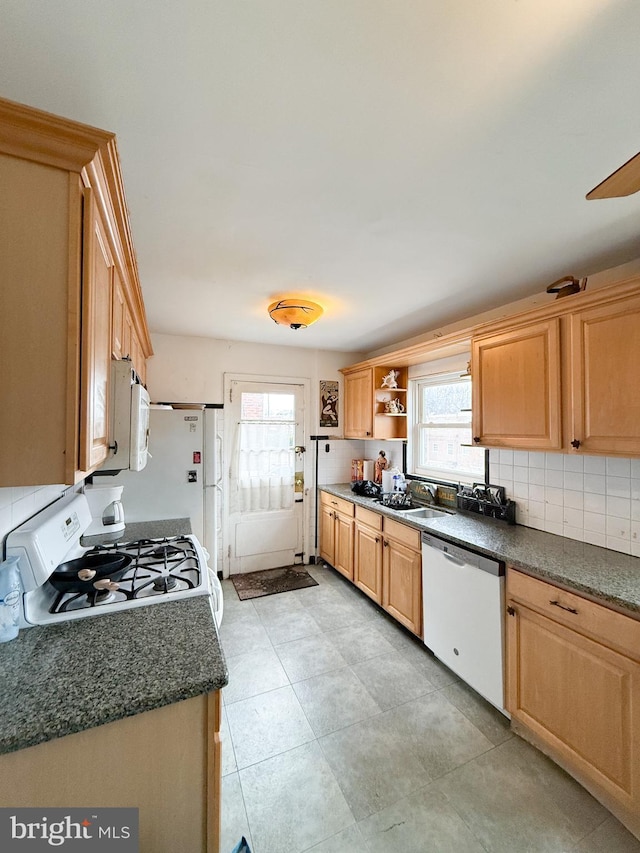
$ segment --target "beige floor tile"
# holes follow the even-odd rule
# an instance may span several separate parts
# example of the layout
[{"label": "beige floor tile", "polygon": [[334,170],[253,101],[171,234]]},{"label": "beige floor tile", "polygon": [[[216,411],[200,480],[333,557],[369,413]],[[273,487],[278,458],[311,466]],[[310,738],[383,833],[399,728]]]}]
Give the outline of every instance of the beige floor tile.
[{"label": "beige floor tile", "polygon": [[342,831],[354,823],[354,818],[335,778],[317,743],[309,743],[254,765],[239,772],[256,853],[300,853]]},{"label": "beige floor tile", "polygon": [[423,674],[418,671],[396,650],[352,665],[353,670],[371,695],[382,708],[388,708],[401,704],[424,694],[435,691],[435,687]]},{"label": "beige floor tile", "polygon": [[357,663],[387,653],[395,651],[391,645],[374,626],[369,623],[349,627],[327,632],[326,635],[330,642],[337,648],[348,663]]},{"label": "beige floor tile", "polygon": [[225,706],[234,747],[237,766],[241,769],[315,739],[315,737],[300,704],[291,687],[288,686]]},{"label": "beige floor tile", "polygon": [[377,715],[347,728],[342,729],[319,739],[320,746],[337,779],[356,819],[360,820],[423,787],[430,782],[431,778],[404,738],[384,721],[384,715]]},{"label": "beige floor tile", "polygon": [[248,652],[228,658],[227,662],[229,674],[229,682],[223,690],[223,695],[226,705],[234,702],[264,693],[287,685],[289,681],[278,656],[272,646],[256,651]]},{"label": "beige floor tile", "polygon": [[531,748],[521,751],[519,739],[513,738],[435,781],[434,785],[441,790],[478,840],[493,853],[567,853],[588,833],[598,826],[606,816],[604,809],[579,785],[554,766],[542,766],[548,760]]},{"label": "beige floor tile", "polygon": [[359,828],[367,843],[369,853],[390,853],[395,850],[404,853],[474,853],[486,853],[485,849],[474,837],[460,816],[440,792],[430,786],[402,799],[360,822]]},{"label": "beige floor tile", "polygon": [[223,777],[222,786],[221,828],[220,847],[221,853],[230,853],[244,835],[250,845],[253,845],[238,772],[233,774]]},{"label": "beige floor tile", "polygon": [[441,693],[469,719],[493,744],[497,745],[513,737],[510,727],[509,719],[462,681],[460,681],[442,688]]},{"label": "beige floor tile", "polygon": [[274,647],[291,682],[295,682],[346,666],[346,661],[335,647],[322,633],[283,644]]},{"label": "beige floor tile", "polygon": [[349,667],[339,669],[295,683],[293,688],[314,732],[317,737],[345,727],[374,715],[381,713],[381,709]]}]

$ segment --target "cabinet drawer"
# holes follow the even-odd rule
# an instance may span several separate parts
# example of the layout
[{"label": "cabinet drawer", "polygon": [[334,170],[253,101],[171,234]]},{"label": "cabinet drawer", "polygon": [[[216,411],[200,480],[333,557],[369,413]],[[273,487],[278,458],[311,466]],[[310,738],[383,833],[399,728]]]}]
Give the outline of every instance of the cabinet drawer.
[{"label": "cabinet drawer", "polygon": [[376,530],[382,530],[382,515],[374,511],[362,507],[356,504],[355,509],[355,516],[356,520]]},{"label": "cabinet drawer", "polygon": [[321,490],[320,497],[321,503],[330,506],[336,511],[342,514],[350,517],[354,517],[354,511],[355,507],[352,502],[335,496]]},{"label": "cabinet drawer", "polygon": [[421,551],[421,535],[419,531],[409,526],[385,517],[384,520],[384,533],[389,537],[401,543],[414,550]]},{"label": "cabinet drawer", "polygon": [[635,660],[640,661],[640,621],[610,609],[578,595],[510,568],[507,574],[507,598],[516,602],[521,602],[532,609],[576,631],[600,641]]}]

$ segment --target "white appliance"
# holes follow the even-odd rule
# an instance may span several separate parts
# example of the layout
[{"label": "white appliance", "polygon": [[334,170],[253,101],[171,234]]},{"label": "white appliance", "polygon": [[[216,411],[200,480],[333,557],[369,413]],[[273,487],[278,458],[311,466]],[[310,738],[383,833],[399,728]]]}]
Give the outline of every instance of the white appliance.
[{"label": "white appliance", "polygon": [[440,660],[488,701],[506,715],[504,692],[504,564],[442,540],[431,534],[422,532],[423,619],[425,644]]},{"label": "white appliance", "polygon": [[[118,543],[90,548],[80,546],[80,539],[91,523],[91,514],[86,497],[82,494],[73,494],[62,498],[10,533],[7,538],[7,555],[19,557],[19,568],[23,589],[21,623],[23,627],[51,624],[142,607],[193,596],[208,595],[216,623],[221,624],[223,610],[222,586],[208,567],[206,553],[195,536],[191,535]],[[127,557],[126,571],[117,580],[106,578],[94,584],[89,576],[79,589],[54,587],[55,571],[74,567],[66,579],[85,580],[80,573],[95,574],[89,567],[94,566],[96,558],[105,562],[122,555]]]},{"label": "white appliance", "polygon": [[122,499],[123,485],[107,484],[99,482],[85,485],[84,490],[92,517],[91,524],[84,534],[88,536],[104,533],[116,533],[125,529],[125,520]]},{"label": "white appliance", "polygon": [[150,398],[139,377],[132,366],[129,358],[111,362],[111,404],[110,447],[109,456],[99,469],[106,471],[120,471],[124,470],[141,471],[146,466],[148,457],[149,423],[149,414]]},{"label": "white appliance", "polygon": [[210,554],[210,567],[217,572],[221,524],[222,468],[221,405],[207,407],[185,408],[173,408],[169,406],[152,406],[149,415],[149,441],[150,459],[144,471],[135,473],[123,471],[118,476],[118,482],[124,485],[124,505],[127,522],[134,522],[183,517],[190,518],[193,532]]}]

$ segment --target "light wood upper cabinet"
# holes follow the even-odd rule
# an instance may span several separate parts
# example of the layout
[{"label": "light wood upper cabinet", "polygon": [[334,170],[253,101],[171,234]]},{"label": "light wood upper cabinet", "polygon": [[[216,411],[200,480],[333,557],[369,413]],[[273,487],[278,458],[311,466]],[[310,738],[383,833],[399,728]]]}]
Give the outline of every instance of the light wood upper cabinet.
[{"label": "light wood upper cabinet", "polygon": [[344,434],[346,438],[373,438],[373,372],[372,368],[366,368],[344,373],[344,387],[345,413]]},{"label": "light wood upper cabinet", "polygon": [[144,372],[144,361],[152,353],[138,278],[114,135],[0,99],[0,183],[3,192],[0,207],[0,314],[5,322],[0,344],[0,486],[23,486],[76,483],[105,459],[109,401],[110,358],[125,353],[135,332],[139,374]]},{"label": "light wood upper cabinet", "polygon": [[477,330],[472,342],[473,408],[473,437],[478,445],[535,450],[562,450],[566,452],[630,456],[640,456],[640,396],[636,367],[640,358],[640,282],[636,277],[618,285],[565,298],[532,312],[529,323],[526,315]]},{"label": "light wood upper cabinet", "polygon": [[[378,440],[407,439],[407,368],[396,368],[398,389],[382,388],[383,378],[392,369],[387,366],[377,366],[352,369],[343,368],[344,380],[345,417],[344,434],[346,438],[372,438]],[[400,410],[393,413],[387,412],[387,404],[392,401],[397,401]]]},{"label": "light wood upper cabinet", "polygon": [[80,456],[79,463],[82,470],[93,470],[108,457],[109,439],[111,336],[111,303],[114,265],[104,227],[102,223],[91,191],[87,189],[85,193],[84,226],[82,332],[81,387],[81,399],[85,401],[80,413]]},{"label": "light wood upper cabinet", "polygon": [[574,448],[586,453],[601,453],[640,456],[640,398],[638,372],[640,361],[640,296],[632,296],[612,303],[601,305],[571,315],[571,364],[572,394],[570,438]]},{"label": "light wood upper cabinet", "polygon": [[473,399],[472,433],[475,444],[539,450],[560,450],[562,443],[561,399],[560,320],[556,317],[512,330],[475,338],[472,351]]},{"label": "light wood upper cabinet", "polygon": [[516,571],[509,570],[507,578],[507,700],[513,728],[552,757],[573,775],[635,833],[640,833],[640,622],[619,613]]}]

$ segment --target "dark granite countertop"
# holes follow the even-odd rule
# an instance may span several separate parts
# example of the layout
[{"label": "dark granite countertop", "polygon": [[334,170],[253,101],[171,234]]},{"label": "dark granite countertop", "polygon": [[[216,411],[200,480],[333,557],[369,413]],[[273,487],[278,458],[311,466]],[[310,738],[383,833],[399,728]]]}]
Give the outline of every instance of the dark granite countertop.
[{"label": "dark granite countertop", "polygon": [[386,515],[418,529],[428,531],[441,538],[503,561],[513,567],[565,588],[587,596],[640,619],[640,559],[607,549],[519,525],[511,525],[469,513],[457,512],[434,519],[411,519],[376,503],[370,498],[359,496],[352,492],[349,484],[319,486],[325,491]]},{"label": "dark granite countertop", "polygon": [[[0,644],[0,753],[10,752],[222,688],[229,682],[227,669],[208,595],[195,597],[50,625],[22,629],[15,640]],[[189,532],[182,520],[177,520],[176,533]],[[150,532],[136,532],[136,537],[149,536]]]},{"label": "dark granite countertop", "polygon": [[188,534],[192,532],[190,518],[179,518],[127,523],[124,530],[114,533],[105,532],[101,534],[90,536],[83,536],[80,543],[86,547],[103,544],[134,541],[144,538],[162,538]]}]

